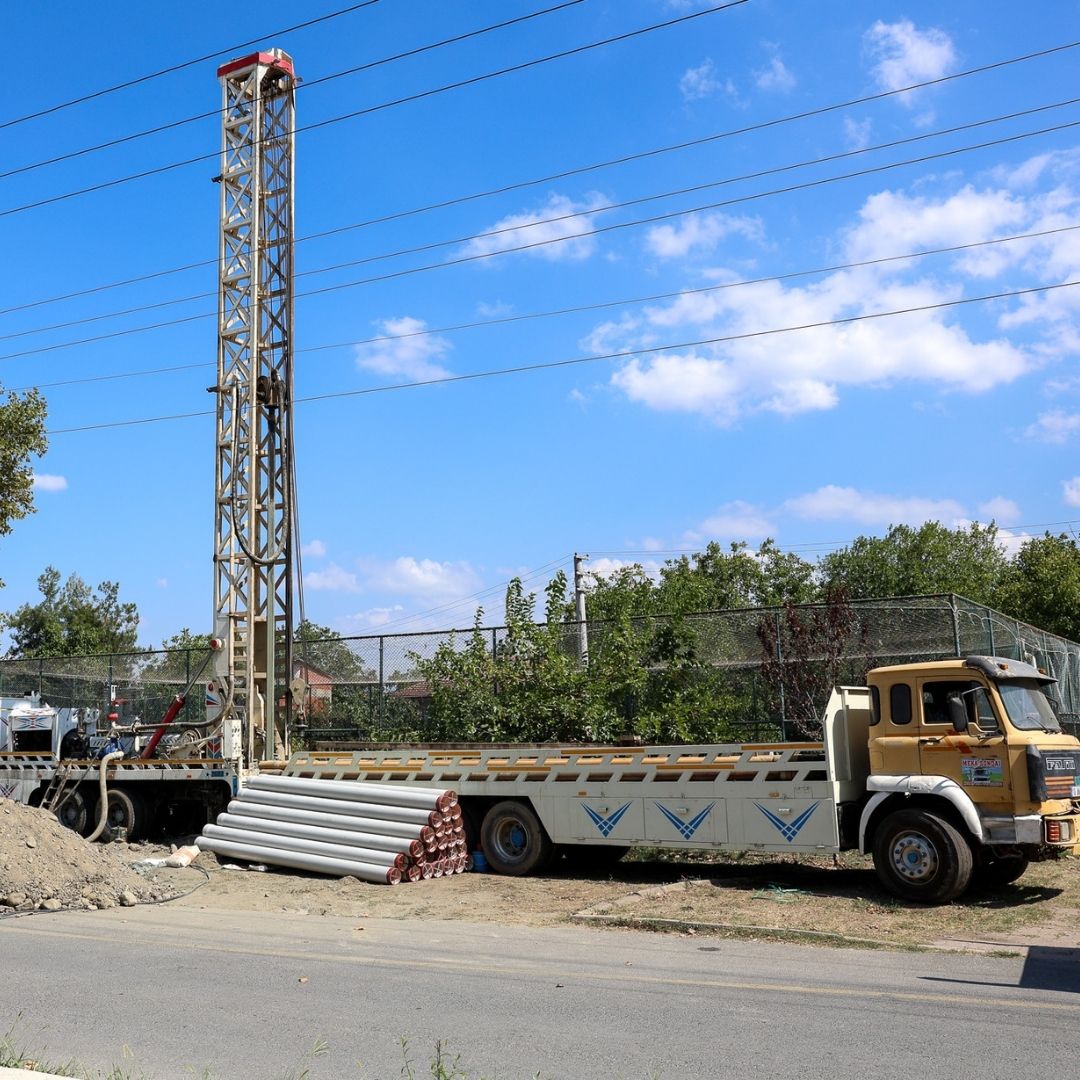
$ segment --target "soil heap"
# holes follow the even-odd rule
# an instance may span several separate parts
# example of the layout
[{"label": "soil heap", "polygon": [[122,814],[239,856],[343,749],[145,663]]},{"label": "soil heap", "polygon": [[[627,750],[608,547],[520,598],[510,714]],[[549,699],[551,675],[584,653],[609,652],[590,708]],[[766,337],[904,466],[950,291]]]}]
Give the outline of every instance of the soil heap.
[{"label": "soil heap", "polygon": [[0,915],[13,911],[50,910],[73,907],[91,909],[120,905],[129,906],[142,901],[160,899],[162,889],[143,878],[129,864],[130,854],[127,846],[91,843],[62,825],[50,812],[16,803],[9,799],[0,799]]}]

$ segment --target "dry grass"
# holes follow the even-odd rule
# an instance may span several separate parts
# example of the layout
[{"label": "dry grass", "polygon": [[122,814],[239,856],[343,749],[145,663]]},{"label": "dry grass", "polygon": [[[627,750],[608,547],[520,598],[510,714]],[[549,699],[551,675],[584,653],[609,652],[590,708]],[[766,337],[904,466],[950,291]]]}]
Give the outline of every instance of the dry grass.
[{"label": "dry grass", "polygon": [[[1076,918],[1080,901],[1080,860],[1072,858],[1032,865],[1019,883],[992,889],[973,888],[958,901],[939,909],[897,901],[880,887],[869,859],[856,855],[809,857],[746,854],[673,864],[655,860],[658,852],[637,853],[653,873],[665,865],[680,866],[686,885],[682,891],[645,890],[632,902],[592,909],[632,920],[678,920],[740,927],[765,926],[790,931],[810,931],[885,942],[896,947],[915,947],[949,939],[1014,939],[1018,942],[1045,943],[1048,937],[1058,946],[1080,947],[1080,927]],[[635,862],[620,869],[631,870]]]}]

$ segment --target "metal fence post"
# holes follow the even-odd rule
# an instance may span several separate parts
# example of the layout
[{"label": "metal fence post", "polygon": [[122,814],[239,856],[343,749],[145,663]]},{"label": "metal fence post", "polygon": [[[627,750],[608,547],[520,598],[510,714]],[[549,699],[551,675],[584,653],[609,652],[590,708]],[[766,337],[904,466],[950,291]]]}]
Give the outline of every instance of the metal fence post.
[{"label": "metal fence post", "polygon": [[[189,647],[185,651],[185,677],[184,686],[188,688],[191,678],[191,651]],[[185,699],[184,709],[185,719],[190,719],[190,702]]]},{"label": "metal fence post", "polygon": [[953,625],[953,629],[955,652],[957,658],[961,657],[961,647],[960,632],[956,594],[950,594],[950,602]]},{"label": "metal fence post", "polygon": [[774,615],[776,634],[776,654],[780,668],[779,691],[780,718],[782,734],[786,732],[786,699],[784,682],[785,678],[785,666],[782,644],[781,612],[777,611]]},{"label": "metal fence post", "polygon": [[381,731],[385,726],[385,701],[386,697],[384,660],[385,642],[385,637],[380,634],[378,652],[379,660],[379,722]]},{"label": "metal fence post", "polygon": [[39,699],[43,692],[43,679],[44,659],[39,657],[38,665],[39,669],[38,674],[38,693]]}]

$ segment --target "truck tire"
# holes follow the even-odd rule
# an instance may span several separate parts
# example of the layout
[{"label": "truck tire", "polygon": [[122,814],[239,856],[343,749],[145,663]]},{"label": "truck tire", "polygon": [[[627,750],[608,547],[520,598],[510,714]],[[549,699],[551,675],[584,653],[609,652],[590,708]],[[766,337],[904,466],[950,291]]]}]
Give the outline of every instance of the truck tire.
[{"label": "truck tire", "polygon": [[1014,883],[1025,873],[1029,865],[1029,857],[1022,855],[991,859],[974,867],[973,878],[976,885],[988,887],[998,887]]},{"label": "truck tire", "polygon": [[877,827],[873,849],[875,868],[886,889],[902,899],[931,904],[944,904],[956,898],[967,888],[973,873],[973,857],[971,849],[962,834],[945,819],[920,808],[893,812]]},{"label": "truck tire", "polygon": [[112,831],[122,828],[126,831],[127,840],[133,841],[141,837],[147,824],[144,804],[139,795],[121,788],[113,788],[108,791],[107,828]]},{"label": "truck tire", "polygon": [[89,808],[86,799],[80,791],[74,790],[65,800],[55,813],[59,822],[65,827],[86,836],[89,817]]},{"label": "truck tire", "polygon": [[496,873],[512,876],[523,876],[544,868],[552,858],[554,847],[540,820],[527,804],[513,800],[506,800],[493,806],[484,817],[480,833],[481,847],[490,869]]}]

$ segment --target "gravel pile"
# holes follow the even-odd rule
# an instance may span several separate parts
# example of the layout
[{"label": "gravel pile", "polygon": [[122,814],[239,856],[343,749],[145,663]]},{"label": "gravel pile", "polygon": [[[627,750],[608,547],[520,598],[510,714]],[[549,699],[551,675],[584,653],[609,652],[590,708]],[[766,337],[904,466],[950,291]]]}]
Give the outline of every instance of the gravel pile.
[{"label": "gravel pile", "polygon": [[0,799],[0,915],[13,911],[56,910],[63,908],[95,909],[124,906],[161,898],[165,890],[147,880],[130,867],[131,854],[127,846],[91,843],[59,823],[51,813],[16,803],[9,799]]}]

